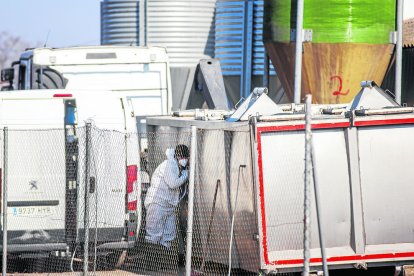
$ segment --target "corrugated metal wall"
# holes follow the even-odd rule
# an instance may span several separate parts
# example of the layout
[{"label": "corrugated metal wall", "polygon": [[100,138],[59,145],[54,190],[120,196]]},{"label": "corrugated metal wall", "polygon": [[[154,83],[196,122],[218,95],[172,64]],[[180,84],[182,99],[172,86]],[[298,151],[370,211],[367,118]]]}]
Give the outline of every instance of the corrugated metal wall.
[{"label": "corrugated metal wall", "polygon": [[[241,75],[243,71],[243,63],[245,58],[251,58],[252,72],[253,75],[264,75],[264,59],[265,55],[263,41],[263,22],[264,0],[249,1],[219,0],[216,5],[216,20],[215,37],[215,58],[219,59],[224,75]],[[245,44],[245,39],[249,39],[249,31],[252,31],[251,41],[246,41],[252,45],[252,53],[246,53],[249,49]],[[252,13],[253,15],[253,20],[248,20],[247,16]],[[270,74],[275,74],[272,66]],[[253,6],[253,11],[246,10]],[[248,2],[253,2],[253,5],[248,5]]]},{"label": "corrugated metal wall", "polygon": [[101,45],[139,45],[139,0],[104,0],[101,4]]},{"label": "corrugated metal wall", "polygon": [[183,0],[179,1],[167,0],[147,0],[147,41],[148,45],[152,45],[163,46],[167,48],[170,60],[171,67],[178,67],[195,66],[201,58],[212,58],[214,54],[214,20],[215,0]]}]

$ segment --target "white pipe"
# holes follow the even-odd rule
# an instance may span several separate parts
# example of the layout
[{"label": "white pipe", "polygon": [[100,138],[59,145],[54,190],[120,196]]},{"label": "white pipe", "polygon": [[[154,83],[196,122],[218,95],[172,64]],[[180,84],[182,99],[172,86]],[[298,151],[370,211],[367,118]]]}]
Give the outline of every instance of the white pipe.
[{"label": "white pipe", "polygon": [[196,116],[196,112],[195,110],[191,110],[189,111],[177,111],[173,112],[173,116],[176,117],[194,117]]},{"label": "white pipe", "polygon": [[383,115],[402,114],[412,113],[414,112],[414,108],[412,107],[404,107],[402,108],[392,108],[376,109],[368,110],[370,109],[364,110],[357,110],[355,111],[357,116],[361,115],[360,114],[364,116],[373,115]]},{"label": "white pipe", "polygon": [[146,14],[145,5],[146,5],[145,1],[139,1],[139,43],[136,43],[140,46],[146,46],[145,31],[146,33]]},{"label": "white pipe", "polygon": [[197,156],[196,150],[197,144],[197,129],[194,125],[191,128],[191,139],[190,168],[188,192],[188,220],[187,224],[186,257],[186,276],[191,276],[191,267],[192,245],[193,228],[194,196],[195,169]]},{"label": "white pipe", "polygon": [[294,104],[300,104],[301,92],[302,67],[302,58],[303,34],[302,36],[303,30],[303,22],[304,4],[304,0],[297,0],[297,14],[296,35],[296,39],[295,62],[295,71],[294,94]]},{"label": "white pipe", "polygon": [[8,197],[8,161],[8,129],[6,126],[4,129],[4,145],[3,168],[3,241],[2,246],[3,244],[2,253],[2,276],[6,276],[7,274],[7,230],[8,232],[7,225],[7,215],[8,211],[7,207]]},{"label": "white pipe", "polygon": [[311,108],[312,96],[307,94],[306,99],[306,116],[305,139],[305,167],[304,190],[304,227],[303,246],[304,262],[304,266],[302,274],[304,276],[309,276],[310,270],[310,254],[311,236],[310,238],[311,231],[310,227],[311,221],[311,191],[312,165],[311,146],[312,142],[311,121],[311,115],[312,117]]},{"label": "white pipe", "polygon": [[258,121],[263,122],[270,122],[285,121],[300,120],[304,120],[305,118],[305,114],[285,114],[281,115],[258,116]]},{"label": "white pipe", "polygon": [[396,72],[395,79],[395,98],[397,103],[401,105],[401,92],[402,84],[401,86],[402,80],[401,81],[402,75],[402,56],[403,26],[403,4],[404,0],[397,0],[397,33],[396,54],[396,69],[395,74]]}]

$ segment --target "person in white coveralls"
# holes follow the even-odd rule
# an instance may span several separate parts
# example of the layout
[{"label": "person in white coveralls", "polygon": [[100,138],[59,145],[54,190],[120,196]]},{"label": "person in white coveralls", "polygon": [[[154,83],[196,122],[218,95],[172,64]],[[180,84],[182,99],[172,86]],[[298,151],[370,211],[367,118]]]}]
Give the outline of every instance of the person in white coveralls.
[{"label": "person in white coveralls", "polygon": [[167,159],[160,164],[153,173],[151,180],[151,184],[148,190],[144,203],[146,210],[146,232],[145,239],[148,243],[161,245],[167,248],[171,248],[171,242],[176,238],[176,208],[180,200],[180,187],[188,180],[188,166],[189,150],[187,146],[180,144],[175,149],[167,149],[166,153]]}]

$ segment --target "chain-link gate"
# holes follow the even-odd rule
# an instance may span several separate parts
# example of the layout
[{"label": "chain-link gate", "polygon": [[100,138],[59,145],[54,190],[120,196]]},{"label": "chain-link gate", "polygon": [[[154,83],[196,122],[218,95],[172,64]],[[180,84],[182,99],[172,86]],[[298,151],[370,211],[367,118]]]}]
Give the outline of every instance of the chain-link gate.
[{"label": "chain-link gate", "polygon": [[2,226],[7,229],[2,242],[8,242],[4,248],[8,272],[50,272],[112,270],[122,266],[126,258],[127,250],[134,247],[138,238],[141,209],[138,204],[141,191],[138,181],[140,163],[139,156],[138,136],[135,132],[127,134],[115,131],[98,129],[89,123],[70,133],[64,129],[9,129],[2,134],[1,145],[2,191],[8,194],[2,197],[2,204],[8,208],[2,208],[3,219]]},{"label": "chain-link gate", "polygon": [[[161,127],[159,131],[145,134],[129,133],[99,129],[89,123],[70,132],[63,129],[7,130],[7,141],[5,145],[4,132],[1,140],[2,186],[7,185],[7,272],[85,272],[91,275],[95,272],[107,272],[114,275],[186,275],[186,270],[191,275],[256,275],[260,270],[256,193],[254,183],[254,157],[250,148],[251,132],[245,129],[198,129],[193,136],[190,127],[180,129]],[[175,192],[155,198],[155,194],[162,195],[155,184],[157,177],[172,178],[171,171],[162,175],[169,163],[177,167],[176,177],[182,179],[169,188]],[[179,166],[177,145],[183,145],[188,149],[189,163]],[[188,207],[191,169],[193,173],[193,209]],[[189,214],[193,217],[192,230],[188,225]],[[7,175],[3,170],[7,164]],[[303,214],[298,210],[298,218]]]}]

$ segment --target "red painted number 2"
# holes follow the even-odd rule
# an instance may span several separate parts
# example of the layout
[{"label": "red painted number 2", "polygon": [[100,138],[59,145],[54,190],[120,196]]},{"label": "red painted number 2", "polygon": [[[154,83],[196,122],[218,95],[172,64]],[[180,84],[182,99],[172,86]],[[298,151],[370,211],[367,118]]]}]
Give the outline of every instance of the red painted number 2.
[{"label": "red painted number 2", "polygon": [[346,92],[343,92],[342,89],[343,88],[342,84],[342,80],[341,76],[335,75],[333,76],[331,76],[330,80],[331,82],[335,80],[338,80],[339,82],[339,86],[337,90],[332,93],[333,96],[338,96],[342,95],[343,96],[348,94],[349,93],[349,89],[346,90]]}]

